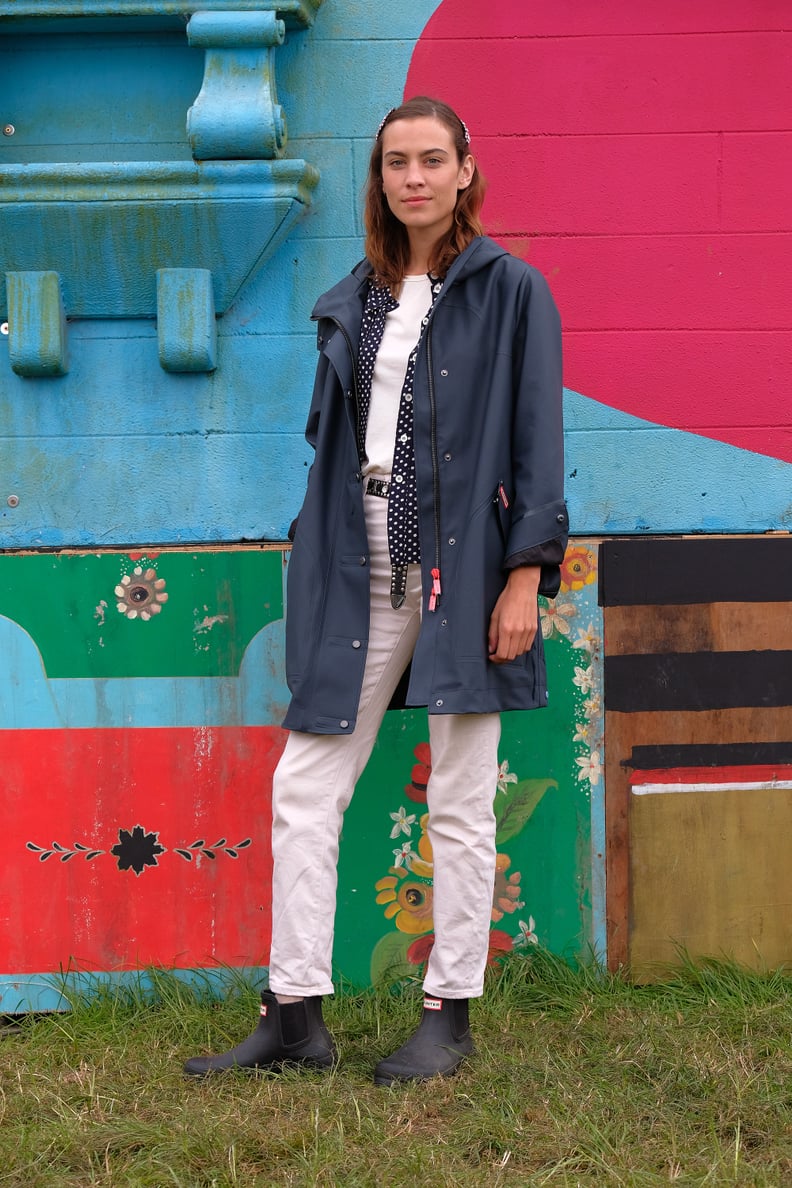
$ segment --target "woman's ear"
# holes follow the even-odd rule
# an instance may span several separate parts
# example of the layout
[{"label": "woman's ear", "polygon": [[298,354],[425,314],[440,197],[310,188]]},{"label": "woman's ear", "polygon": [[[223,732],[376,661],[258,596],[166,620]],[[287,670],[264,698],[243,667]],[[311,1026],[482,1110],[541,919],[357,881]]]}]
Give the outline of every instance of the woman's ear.
[{"label": "woman's ear", "polygon": [[468,154],[462,163],[459,173],[458,184],[458,190],[466,189],[471,183],[475,167],[475,160],[471,154]]}]

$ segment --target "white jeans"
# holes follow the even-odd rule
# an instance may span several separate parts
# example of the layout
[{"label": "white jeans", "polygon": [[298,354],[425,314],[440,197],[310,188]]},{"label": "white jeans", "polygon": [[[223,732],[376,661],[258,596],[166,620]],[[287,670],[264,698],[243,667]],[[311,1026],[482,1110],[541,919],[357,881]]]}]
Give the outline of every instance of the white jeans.
[{"label": "white jeans", "polygon": [[[344,813],[371,752],[386,708],[415,648],[421,617],[420,566],[410,566],[406,602],[396,611],[390,604],[390,566],[387,543],[387,499],[367,494],[364,500],[371,558],[371,614],[367,658],[358,716],[353,733],[345,736],[291,733],[273,778],[273,831],[272,940],[269,973],[271,991],[286,995],[313,996],[333,993],[331,973],[340,832]],[[427,792],[428,830],[433,852],[433,912],[435,939],[424,982],[425,992],[435,997],[466,998],[481,996],[486,964],[495,872],[495,821],[493,804],[497,783],[500,718],[498,714],[428,715],[432,768]]]}]

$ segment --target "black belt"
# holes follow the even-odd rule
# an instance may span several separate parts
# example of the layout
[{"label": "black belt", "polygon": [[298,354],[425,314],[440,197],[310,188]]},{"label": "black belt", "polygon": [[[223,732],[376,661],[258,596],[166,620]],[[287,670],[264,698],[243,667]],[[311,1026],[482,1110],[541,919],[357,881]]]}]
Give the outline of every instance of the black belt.
[{"label": "black belt", "polygon": [[[390,597],[393,608],[397,609],[403,605],[406,595],[408,568],[406,564],[392,565],[391,572],[391,584]],[[391,487],[391,481],[371,477],[367,477],[365,488],[366,494],[387,498]]]}]

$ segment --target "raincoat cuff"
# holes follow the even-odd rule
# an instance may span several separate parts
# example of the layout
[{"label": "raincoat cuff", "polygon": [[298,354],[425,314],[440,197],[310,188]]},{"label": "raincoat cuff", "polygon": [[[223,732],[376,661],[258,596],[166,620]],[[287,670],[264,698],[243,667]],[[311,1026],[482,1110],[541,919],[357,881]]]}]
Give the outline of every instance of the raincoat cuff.
[{"label": "raincoat cuff", "polygon": [[558,539],[565,549],[569,525],[568,512],[563,499],[527,511],[523,514],[514,516],[510,527],[505,554],[505,567],[510,568],[510,561],[513,557],[549,540]]}]

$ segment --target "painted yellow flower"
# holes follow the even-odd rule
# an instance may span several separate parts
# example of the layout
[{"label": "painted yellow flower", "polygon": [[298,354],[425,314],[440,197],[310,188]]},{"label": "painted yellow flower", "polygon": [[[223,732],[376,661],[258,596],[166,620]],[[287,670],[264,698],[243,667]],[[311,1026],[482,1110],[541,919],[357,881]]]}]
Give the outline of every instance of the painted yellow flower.
[{"label": "painted yellow flower", "polygon": [[594,551],[583,546],[568,546],[562,565],[560,591],[579,590],[596,580],[597,561]]},{"label": "painted yellow flower", "polygon": [[392,919],[399,931],[413,935],[421,935],[433,931],[433,888],[431,884],[414,878],[411,872],[403,867],[391,868],[391,874],[376,883],[377,894],[376,903],[385,905],[385,915],[387,919]]}]

